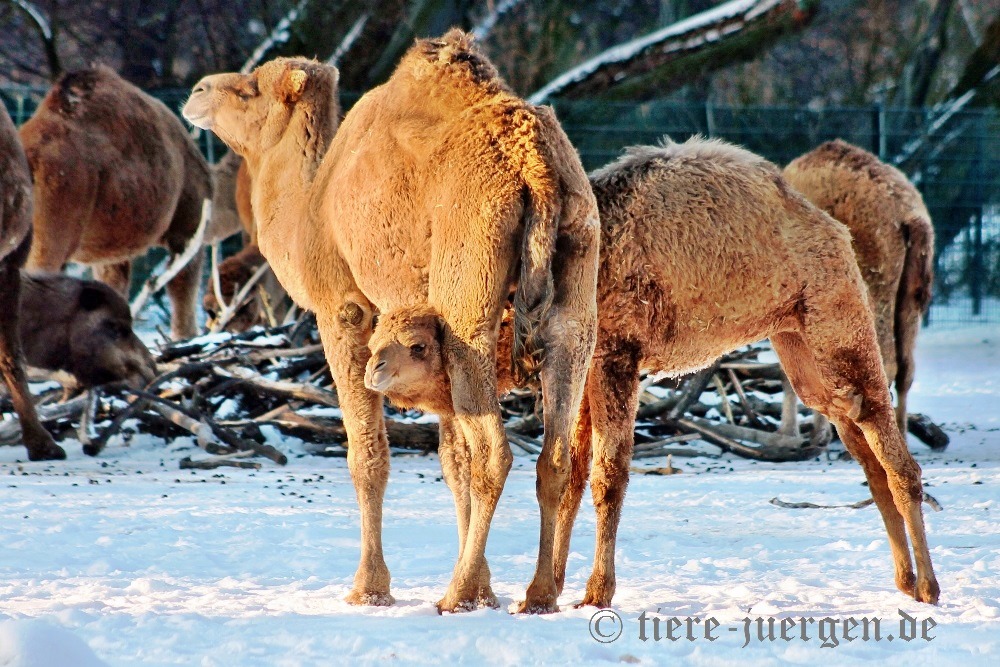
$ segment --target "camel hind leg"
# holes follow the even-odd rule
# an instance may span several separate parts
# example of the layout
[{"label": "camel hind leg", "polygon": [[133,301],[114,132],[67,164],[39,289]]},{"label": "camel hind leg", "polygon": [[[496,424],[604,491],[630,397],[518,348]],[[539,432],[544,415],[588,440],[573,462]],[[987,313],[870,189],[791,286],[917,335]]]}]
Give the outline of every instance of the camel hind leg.
[{"label": "camel hind leg", "polygon": [[603,607],[610,606],[616,587],[615,565],[614,561],[617,533],[629,478],[629,468],[633,455],[635,417],[638,404],[639,370],[640,356],[638,346],[631,342],[617,345],[615,351],[595,361],[587,384],[587,399],[590,405],[593,443],[593,466],[591,478],[591,490],[596,513],[596,528],[594,565],[581,606],[588,605]]},{"label": "camel hind leg", "polygon": [[908,393],[913,383],[915,366],[914,357],[917,336],[920,326],[922,311],[913,304],[909,304],[909,309],[904,305],[898,306],[895,336],[897,366],[894,381],[897,396],[896,409],[896,419],[898,427],[905,438],[908,429],[907,420],[907,399]]},{"label": "camel hind leg", "polygon": [[[919,467],[910,454],[895,421],[875,332],[863,299],[838,300],[835,308],[814,307],[814,312],[839,312],[838,320],[861,325],[845,332],[842,326],[830,326],[832,319],[807,323],[801,335],[786,333],[772,337],[777,354],[800,396],[811,407],[827,415],[837,426],[850,452],[860,461],[885,524],[896,570],[896,585],[919,601],[937,603],[939,588],[933,572],[923,519],[921,503],[923,496]],[[915,585],[904,527],[908,530],[917,566]]]},{"label": "camel hind leg", "polygon": [[592,421],[590,415],[589,400],[586,394],[582,401],[579,415],[575,424],[570,452],[571,466],[570,478],[558,510],[554,549],[554,576],[558,595],[563,592],[569,551],[571,544],[571,534],[590,472],[592,456]]},{"label": "camel hind leg", "polygon": [[573,237],[561,236],[557,240],[558,262],[553,262],[555,293],[553,304],[541,332],[545,356],[541,372],[544,428],[543,448],[537,462],[536,494],[539,502],[541,519],[537,568],[518,611],[536,613],[556,611],[558,594],[554,568],[554,548],[557,517],[571,474],[570,449],[574,423],[579,411],[596,338],[596,279],[599,245],[597,226],[584,223]]}]

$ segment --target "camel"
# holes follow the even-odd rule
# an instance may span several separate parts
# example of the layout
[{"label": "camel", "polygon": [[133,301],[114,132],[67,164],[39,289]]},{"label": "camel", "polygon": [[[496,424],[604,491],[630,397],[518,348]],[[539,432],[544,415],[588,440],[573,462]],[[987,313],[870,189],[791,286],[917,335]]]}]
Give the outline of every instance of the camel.
[{"label": "camel", "polygon": [[520,609],[527,612],[555,611],[557,594],[552,565],[557,509],[569,476],[569,444],[594,344],[599,227],[596,205],[579,158],[549,108],[531,106],[515,96],[467,35],[455,29],[441,38],[417,40],[387,82],[363,95],[337,130],[336,69],[303,59],[276,59],[245,75],[230,73],[206,77],[196,85],[182,113],[193,125],[212,130],[247,161],[253,186],[251,194],[260,250],[295,303],[315,313],[343,411],[349,443],[348,463],[361,508],[362,557],[348,601],[357,604],[391,604],[389,571],[384,562],[381,537],[381,512],[389,465],[381,395],[363,384],[375,313],[409,305],[430,304],[440,312],[445,324],[445,358],[453,390],[454,415],[449,425],[460,432],[471,453],[471,520],[449,588],[438,604],[439,611],[460,611],[494,599],[479,600],[487,533],[512,460],[496,397],[496,337],[501,314],[512,290],[515,316],[511,360],[518,378],[538,376],[545,400],[545,438],[537,469],[541,518],[538,565]]},{"label": "camel", "polygon": [[148,349],[133,332],[131,315],[128,304],[122,296],[102,282],[80,279],[60,274],[34,274],[22,273],[21,300],[18,322],[25,360],[29,366],[70,373],[81,387],[88,387],[122,381],[134,388],[143,388],[156,377],[156,366]]},{"label": "camel", "polygon": [[[56,272],[70,260],[93,266],[96,277],[127,296],[132,259],[158,244],[174,255],[180,254],[199,228],[203,201],[211,198],[212,182],[207,164],[179,119],[163,104],[127,82],[106,66],[97,66],[64,74],[41,102],[35,114],[19,130],[34,178],[34,239],[26,266],[30,270]],[[201,252],[166,286],[172,305],[171,335],[176,339],[196,334],[196,309],[202,262]]]},{"label": "camel", "polygon": [[907,434],[907,397],[915,372],[914,351],[921,320],[930,302],[932,289],[934,232],[928,211],[919,192],[900,170],[882,162],[868,151],[839,140],[825,143],[788,164],[782,173],[786,181],[815,205],[848,227],[852,237],[853,248],[874,309],[875,324],[887,377],[896,389],[896,420],[901,433]]},{"label": "camel", "polygon": [[21,422],[23,440],[31,461],[65,459],[65,451],[55,443],[50,434],[42,427],[31,398],[24,370],[24,361],[18,323],[21,297],[21,279],[20,268],[27,258],[32,238],[31,220],[32,212],[31,173],[12,121],[4,107],[0,113],[0,238],[0,375],[10,391],[13,404]]},{"label": "camel", "polygon": [[[615,589],[614,550],[632,454],[640,368],[680,375],[709,366],[720,355],[770,336],[784,370],[807,405],[833,419],[850,451],[860,461],[887,530],[899,589],[922,602],[936,603],[939,595],[923,525],[920,469],[905,446],[894,419],[866,289],[852,251],[847,229],[789,187],[774,165],[740,147],[695,137],[685,143],[629,149],[622,158],[590,175],[602,219],[601,261],[598,279],[598,339],[574,440],[572,478],[559,512],[555,576],[561,591],[572,528],[587,478],[593,444],[592,493],[598,516],[595,562],[582,605],[610,606]],[[439,360],[445,343],[441,318],[432,308],[411,306],[382,314],[370,343],[369,378],[392,402],[442,413],[452,391],[446,365]],[[442,465],[449,483],[464,473],[455,463],[457,445],[441,425]],[[917,567],[915,578],[905,531],[908,527]],[[514,378],[499,377],[498,386],[513,386]]]}]

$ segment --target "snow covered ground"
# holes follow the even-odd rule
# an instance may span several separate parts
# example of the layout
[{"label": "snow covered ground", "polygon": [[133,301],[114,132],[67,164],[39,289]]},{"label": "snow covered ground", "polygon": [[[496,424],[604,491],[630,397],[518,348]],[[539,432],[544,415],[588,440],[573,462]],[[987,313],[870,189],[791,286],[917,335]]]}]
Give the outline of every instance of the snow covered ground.
[{"label": "snow covered ground", "polygon": [[[167,443],[149,438],[112,445],[98,460],[86,457],[70,442],[68,462],[26,463],[23,448],[0,449],[0,486],[5,514],[0,526],[0,667],[70,667],[100,665],[320,665],[393,660],[410,663],[659,663],[678,660],[695,665],[804,663],[997,665],[1000,655],[1000,326],[924,331],[919,348],[918,375],[910,406],[943,422],[953,441],[943,454],[912,443],[930,493],[944,506],[939,514],[927,509],[928,530],[943,597],[938,608],[916,603],[895,591],[887,541],[876,509],[781,509],[769,499],[845,505],[869,497],[855,463],[825,460],[777,465],[728,458],[674,460],[686,473],[669,477],[633,475],[618,544],[618,590],[614,608],[624,622],[620,639],[600,644],[617,630],[612,617],[590,624],[594,609],[572,609],[583,593],[593,548],[594,517],[586,503],[576,528],[562,613],[531,618],[492,610],[440,617],[433,606],[448,584],[457,547],[452,505],[435,457],[394,457],[385,513],[385,546],[397,605],[383,609],[353,608],[341,600],[350,587],[358,553],[358,514],[345,460],[298,456],[294,442],[279,443],[294,456],[286,468],[180,472],[176,461],[196,451],[186,439]],[[517,457],[487,546],[496,590],[504,606],[521,598],[533,571],[538,536],[533,461]],[[881,641],[861,639],[861,618],[881,618]],[[757,618],[777,617],[774,641],[758,639]],[[698,617],[688,641],[686,624],[665,639],[669,618]],[[904,613],[915,620],[915,640],[899,636],[911,630]],[[751,618],[751,640],[745,648],[744,618]],[[658,617],[661,641],[653,639],[652,617]]]}]

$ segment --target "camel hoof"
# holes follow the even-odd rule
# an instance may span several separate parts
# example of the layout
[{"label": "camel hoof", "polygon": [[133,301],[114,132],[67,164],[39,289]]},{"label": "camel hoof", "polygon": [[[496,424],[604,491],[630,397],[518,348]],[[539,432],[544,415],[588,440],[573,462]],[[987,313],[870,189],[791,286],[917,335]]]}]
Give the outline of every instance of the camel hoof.
[{"label": "camel hoof", "polygon": [[65,460],[66,456],[64,449],[52,442],[48,442],[39,447],[33,448],[28,450],[28,456],[30,461]]},{"label": "camel hoof", "polygon": [[897,576],[896,581],[896,586],[901,592],[910,597],[917,598],[915,576],[912,571],[901,576]]},{"label": "camel hoof", "polygon": [[498,609],[500,606],[498,599],[489,586],[478,593],[476,600],[477,608],[487,608]]},{"label": "camel hoof", "polygon": [[610,597],[605,599],[592,596],[588,594],[584,598],[580,603],[574,605],[575,610],[587,607],[595,607],[603,609],[611,607],[611,601]]},{"label": "camel hoof", "polygon": [[560,611],[555,599],[547,600],[527,600],[520,602],[515,613],[522,614],[533,614],[537,615],[544,614],[555,613]]},{"label": "camel hoof", "polygon": [[363,591],[353,590],[345,597],[345,601],[352,605],[363,606],[392,606],[395,602],[393,596],[387,592]]},{"label": "camel hoof", "polygon": [[450,613],[460,613],[473,611],[477,608],[478,600],[453,600],[447,595],[436,604],[439,614]]},{"label": "camel hoof", "polygon": [[939,600],[940,590],[938,582],[934,578],[922,581],[918,585],[914,599],[918,601],[933,605],[937,605]]}]

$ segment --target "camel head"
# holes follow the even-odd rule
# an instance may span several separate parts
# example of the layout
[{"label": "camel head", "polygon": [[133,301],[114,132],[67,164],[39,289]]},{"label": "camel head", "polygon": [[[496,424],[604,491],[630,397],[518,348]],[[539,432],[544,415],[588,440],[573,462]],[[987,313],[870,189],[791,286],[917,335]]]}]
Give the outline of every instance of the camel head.
[{"label": "camel head", "polygon": [[257,158],[278,143],[290,130],[294,132],[294,120],[298,117],[304,126],[297,129],[301,132],[319,134],[319,139],[328,143],[332,137],[338,121],[337,85],[339,73],[335,67],[305,58],[279,58],[261,65],[249,74],[225,73],[206,76],[197,83],[182,110],[182,115],[195,126],[212,131],[234,151],[249,159]]},{"label": "camel head", "polygon": [[444,322],[435,309],[425,306],[401,308],[379,316],[376,328],[368,344],[372,355],[367,364],[365,376],[365,387],[384,394],[396,405],[406,408],[412,407],[439,413],[449,413],[452,409],[450,382],[445,365],[443,352]]}]

